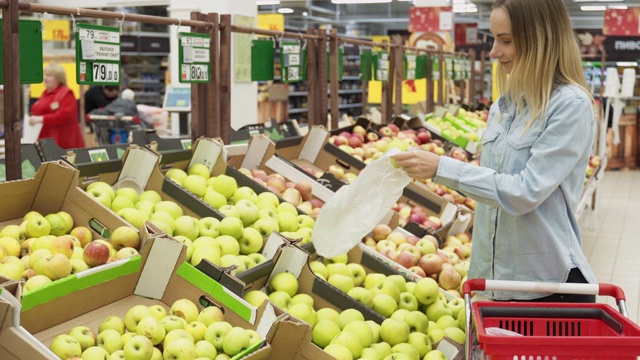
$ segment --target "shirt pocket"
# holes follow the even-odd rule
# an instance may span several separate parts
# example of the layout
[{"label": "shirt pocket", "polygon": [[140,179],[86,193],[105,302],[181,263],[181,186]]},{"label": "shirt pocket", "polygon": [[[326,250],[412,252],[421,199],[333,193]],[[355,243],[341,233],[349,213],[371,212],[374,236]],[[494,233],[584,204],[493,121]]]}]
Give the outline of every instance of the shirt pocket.
[{"label": "shirt pocket", "polygon": [[530,128],[527,132],[523,134],[525,128],[524,124],[511,129],[510,128],[507,138],[507,142],[513,149],[518,150],[529,148],[535,143],[541,134],[540,130]]}]

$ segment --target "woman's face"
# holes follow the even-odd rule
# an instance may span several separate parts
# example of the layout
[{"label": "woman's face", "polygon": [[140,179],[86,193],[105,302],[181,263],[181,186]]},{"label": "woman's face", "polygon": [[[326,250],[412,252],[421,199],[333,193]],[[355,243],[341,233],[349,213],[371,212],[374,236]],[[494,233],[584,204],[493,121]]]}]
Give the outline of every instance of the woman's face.
[{"label": "woman's face", "polygon": [[60,84],[56,78],[49,72],[45,72],[44,77],[44,83],[46,90],[51,91],[58,87]]},{"label": "woman's face", "polygon": [[495,38],[493,47],[490,53],[490,57],[498,60],[503,67],[507,74],[510,74],[513,68],[515,57],[515,49],[512,38],[512,32],[511,21],[509,15],[501,6],[493,10],[490,17],[490,29]]}]

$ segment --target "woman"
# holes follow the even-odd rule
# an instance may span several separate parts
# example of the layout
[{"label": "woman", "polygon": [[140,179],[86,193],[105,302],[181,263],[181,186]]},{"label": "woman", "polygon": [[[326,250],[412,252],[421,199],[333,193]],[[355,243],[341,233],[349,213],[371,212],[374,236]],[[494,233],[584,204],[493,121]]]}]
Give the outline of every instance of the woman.
[{"label": "woman", "polygon": [[[474,238],[469,277],[504,280],[594,283],[596,279],[581,249],[581,236],[575,212],[583,187],[583,181],[594,138],[596,125],[592,98],[589,94],[582,70],[579,50],[568,13],[561,0],[497,0],[490,18],[490,24],[495,40],[490,56],[500,62],[499,70],[501,97],[490,109],[488,125],[482,141],[481,168],[447,157],[441,157],[426,151],[409,151],[395,156],[396,162],[413,178],[433,178],[436,182],[460,191],[478,201],[474,226]],[[594,302],[595,296],[505,292],[486,292],[485,295],[496,300],[518,300]]]},{"label": "woman", "polygon": [[59,64],[55,63],[51,63],[44,69],[44,80],[45,90],[38,101],[33,104],[31,110],[32,114],[29,119],[29,124],[34,125],[39,123],[43,124],[38,139],[49,138],[53,138],[57,145],[65,149],[80,148],[85,146],[78,122],[78,105],[72,90],[67,86],[65,69]]}]

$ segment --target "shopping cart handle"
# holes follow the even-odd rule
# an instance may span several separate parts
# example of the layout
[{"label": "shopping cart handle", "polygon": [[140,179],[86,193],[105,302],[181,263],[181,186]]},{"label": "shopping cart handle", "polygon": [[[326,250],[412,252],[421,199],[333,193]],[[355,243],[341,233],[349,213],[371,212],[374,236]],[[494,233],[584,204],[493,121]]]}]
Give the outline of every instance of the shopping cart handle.
[{"label": "shopping cart handle", "polygon": [[593,284],[561,283],[532,282],[522,281],[492,280],[478,278],[466,280],[463,286],[463,294],[469,294],[473,291],[501,291],[524,292],[554,293],[569,294],[597,295],[614,297],[618,302],[626,300],[624,292],[620,287],[610,284]]}]

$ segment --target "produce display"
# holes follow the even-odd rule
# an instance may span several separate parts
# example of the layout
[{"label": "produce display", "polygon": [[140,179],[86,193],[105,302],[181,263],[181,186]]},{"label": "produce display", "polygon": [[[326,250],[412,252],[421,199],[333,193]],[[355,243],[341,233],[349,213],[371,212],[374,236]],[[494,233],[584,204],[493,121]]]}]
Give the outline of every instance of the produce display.
[{"label": "produce display", "polygon": [[8,225],[0,230],[0,276],[14,280],[25,280],[23,292],[27,293],[62,278],[113,261],[133,256],[138,254],[140,242],[138,232],[133,228],[126,226],[119,227],[115,229],[108,240],[100,239],[94,239],[91,230],[83,226],[74,226],[73,218],[64,211],[43,215],[36,211],[31,211],[24,216],[20,225]]},{"label": "produce display", "polygon": [[586,171],[585,182],[593,175],[595,171],[601,164],[601,160],[599,156],[595,155],[591,155],[587,167]]},{"label": "produce display", "polygon": [[256,331],[232,325],[225,321],[223,311],[214,306],[199,311],[197,306],[188,299],[181,299],[174,302],[169,309],[162,305],[154,305],[150,306],[136,305],[129,309],[124,317],[110,316],[104,319],[96,330],[83,325],[70,328],[67,334],[57,335],[49,346],[50,350],[63,360],[70,359],[90,360],[95,359],[133,359],[146,360],[205,359],[222,360],[229,359],[258,343],[262,340]]}]

